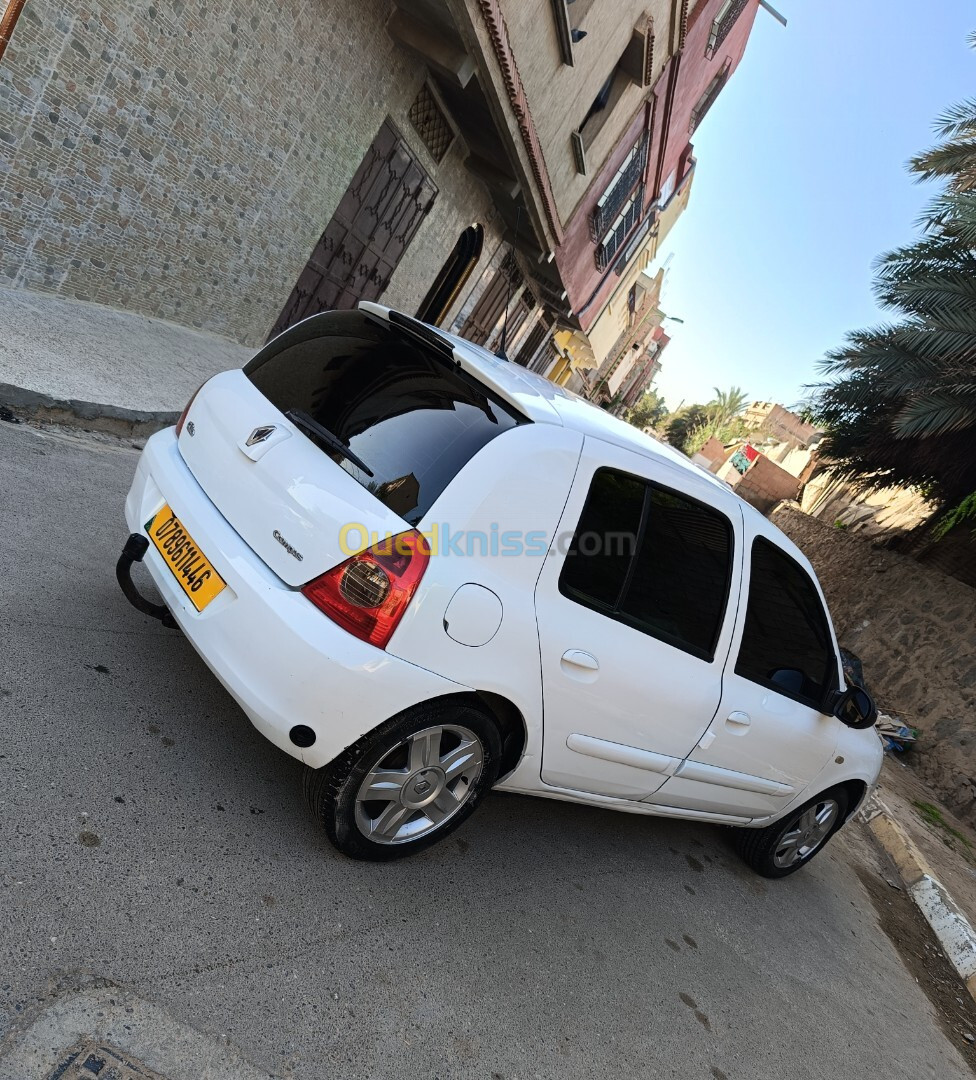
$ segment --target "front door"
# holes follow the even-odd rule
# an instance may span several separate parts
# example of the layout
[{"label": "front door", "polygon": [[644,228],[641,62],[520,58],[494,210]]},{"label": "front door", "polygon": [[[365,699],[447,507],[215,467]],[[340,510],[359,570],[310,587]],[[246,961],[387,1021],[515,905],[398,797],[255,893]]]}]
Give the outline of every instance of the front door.
[{"label": "front door", "polygon": [[738,594],[729,592],[739,576],[742,522],[738,499],[705,476],[588,437],[556,540],[547,556],[536,591],[543,680],[544,714],[543,782],[556,787],[634,800],[646,799],[672,775],[713,720],[722,697],[722,671],[729,648]]},{"label": "front door", "polygon": [[269,337],[273,337],[292,324],[324,310],[354,308],[360,300],[377,300],[384,291],[406,248],[433,204],[438,190],[390,121],[384,122],[349,185],[310,258]]},{"label": "front door", "polygon": [[806,790],[835,752],[839,721],[825,712],[827,693],[843,686],[833,635],[820,592],[809,572],[781,548],[776,531],[767,521],[753,519],[758,534],[751,542],[744,573],[743,598],[731,654],[724,677],[721,704],[714,721],[677,772],[652,798],[653,802],[700,811],[727,813],[753,818],[775,815]]}]

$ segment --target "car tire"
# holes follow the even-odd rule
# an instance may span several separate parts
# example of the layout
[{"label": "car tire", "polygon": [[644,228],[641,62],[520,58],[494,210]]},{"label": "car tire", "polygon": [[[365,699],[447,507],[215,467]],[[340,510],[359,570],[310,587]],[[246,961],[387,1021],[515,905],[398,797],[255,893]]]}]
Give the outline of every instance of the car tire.
[{"label": "car tire", "polygon": [[845,822],[849,803],[845,788],[837,787],[822,793],[789,813],[782,819],[762,829],[737,829],[736,848],[743,860],[760,875],[767,878],[780,878],[796,872],[817,855]]},{"label": "car tire", "polygon": [[333,762],[321,769],[306,769],[303,785],[306,802],[313,815],[322,823],[332,844],[341,852],[357,860],[386,861],[418,853],[449,835],[471,815],[497,779],[501,756],[501,740],[496,723],[483,712],[467,704],[430,702],[408,710],[358,740]]}]

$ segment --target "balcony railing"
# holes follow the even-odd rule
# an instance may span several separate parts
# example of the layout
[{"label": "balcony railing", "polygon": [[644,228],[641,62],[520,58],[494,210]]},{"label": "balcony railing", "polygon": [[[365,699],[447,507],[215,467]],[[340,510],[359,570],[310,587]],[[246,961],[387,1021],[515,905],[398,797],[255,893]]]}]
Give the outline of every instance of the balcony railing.
[{"label": "balcony railing", "polygon": [[706,57],[711,59],[727,37],[732,28],[746,6],[748,0],[731,0],[713,23],[706,49]]},{"label": "balcony railing", "polygon": [[731,66],[731,61],[727,59],[719,72],[711,81],[692,111],[689,127],[690,134],[694,132],[717,99],[728,80]]},{"label": "balcony railing", "polygon": [[645,131],[632,149],[625,162],[615,175],[601,197],[590,217],[590,235],[594,243],[599,242],[615,219],[633,191],[634,187],[642,179],[647,162],[648,133]]},{"label": "balcony railing", "polygon": [[598,270],[602,272],[614,261],[614,257],[623,245],[631,232],[641,219],[643,214],[644,186],[641,182],[632,197],[604,235],[596,250],[595,257]]}]

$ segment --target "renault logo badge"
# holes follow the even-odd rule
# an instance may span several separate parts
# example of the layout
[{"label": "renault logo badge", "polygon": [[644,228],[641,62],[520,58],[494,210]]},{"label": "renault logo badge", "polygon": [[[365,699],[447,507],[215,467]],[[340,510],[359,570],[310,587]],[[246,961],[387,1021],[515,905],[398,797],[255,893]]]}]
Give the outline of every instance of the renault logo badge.
[{"label": "renault logo badge", "polygon": [[274,425],[264,425],[254,429],[246,440],[246,446],[252,446],[266,441],[273,433],[276,429]]}]

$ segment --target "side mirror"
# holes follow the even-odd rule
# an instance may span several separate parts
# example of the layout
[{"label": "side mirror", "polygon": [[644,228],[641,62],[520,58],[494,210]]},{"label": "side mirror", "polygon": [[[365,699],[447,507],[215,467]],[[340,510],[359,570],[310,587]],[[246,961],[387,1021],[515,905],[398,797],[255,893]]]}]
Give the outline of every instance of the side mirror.
[{"label": "side mirror", "polygon": [[846,725],[855,729],[869,728],[875,724],[877,717],[877,707],[872,697],[863,687],[853,686],[835,694],[831,711],[833,715]]}]

